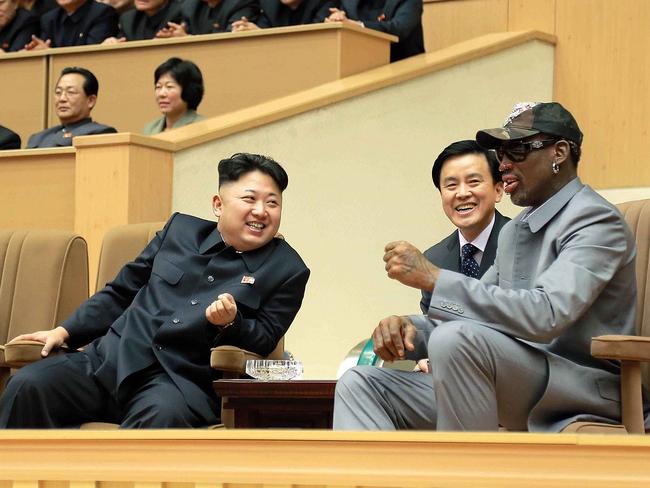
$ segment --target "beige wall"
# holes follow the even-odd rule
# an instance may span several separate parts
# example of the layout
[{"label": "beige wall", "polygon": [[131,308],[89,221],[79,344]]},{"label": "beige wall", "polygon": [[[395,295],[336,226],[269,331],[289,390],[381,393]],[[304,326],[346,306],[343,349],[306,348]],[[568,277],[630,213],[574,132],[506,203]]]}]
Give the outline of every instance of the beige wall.
[{"label": "beige wall", "polygon": [[[238,151],[259,152],[269,154],[284,164],[290,176],[290,183],[284,197],[284,219],[281,230],[306,261],[312,272],[303,307],[287,337],[287,348],[305,363],[305,378],[332,378],[349,349],[361,339],[368,336],[380,318],[393,313],[409,313],[418,311],[419,293],[385,277],[382,259],[384,245],[391,240],[407,239],[423,249],[450,233],[451,226],[440,209],[438,196],[430,179],[431,164],[439,151],[451,141],[474,136],[476,129],[500,125],[512,104],[519,100],[552,97],[553,47],[545,43],[534,41],[506,51],[319,109],[227,137],[178,153],[174,162],[174,180],[173,209],[211,218],[210,199],[216,188],[216,165],[219,159]],[[508,203],[502,206],[506,214],[512,215],[517,211]]]},{"label": "beige wall", "polygon": [[585,181],[597,188],[650,186],[650,148],[648,136],[650,132],[650,98],[646,95],[650,82],[650,28],[650,0],[455,0],[425,1],[423,22],[427,52],[467,39],[491,32],[537,29],[557,36],[554,98],[569,108],[575,115],[585,135],[583,148],[585,164],[580,173]]}]

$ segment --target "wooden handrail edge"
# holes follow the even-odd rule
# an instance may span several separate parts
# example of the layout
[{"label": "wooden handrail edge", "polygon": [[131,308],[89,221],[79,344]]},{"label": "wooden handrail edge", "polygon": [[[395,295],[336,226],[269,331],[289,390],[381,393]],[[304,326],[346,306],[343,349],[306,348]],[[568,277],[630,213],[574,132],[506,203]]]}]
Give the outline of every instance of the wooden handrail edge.
[{"label": "wooden handrail edge", "polygon": [[540,31],[526,31],[493,33],[478,37],[431,53],[427,53],[404,60],[400,62],[387,65],[254,106],[207,119],[172,131],[152,137],[175,144],[174,149],[178,151],[292,116],[339,102],[360,95],[473,60],[515,47],[533,41],[539,41],[554,45],[556,41],[556,36]]},{"label": "wooden handrail edge", "polygon": [[296,430],[292,431],[267,429],[261,430],[235,429],[212,430],[194,429],[138,430],[60,430],[56,429],[44,430],[30,430],[10,430],[0,431],[0,442],[34,440],[51,441],[118,440],[129,441],[168,440],[223,441],[246,440],[273,441],[306,441],[376,443],[390,442],[401,443],[428,442],[462,444],[473,444],[482,443],[506,445],[515,444],[568,445],[599,446],[650,446],[650,436],[638,436],[611,434],[577,434],[561,433],[555,434],[495,432],[434,432],[412,431],[384,432],[350,432],[319,430]]},{"label": "wooden handrail edge", "polygon": [[8,53],[0,53],[0,62],[4,59],[10,60],[18,58],[37,57],[42,57],[83,53],[90,51],[102,52],[122,49],[143,48],[165,45],[180,45],[188,43],[197,43],[210,42],[215,40],[226,41],[238,41],[242,39],[269,36],[278,36],[292,34],[298,32],[333,30],[347,30],[360,32],[368,36],[387,40],[393,42],[398,42],[398,37],[393,35],[362,27],[352,23],[345,23],[335,22],[333,23],[321,23],[263,29],[240,32],[229,32],[213,34],[191,35],[181,37],[162,39],[151,39],[113,44],[98,44],[86,46],[80,46],[53,48],[37,51],[23,51]]},{"label": "wooden handrail edge", "polygon": [[73,141],[75,148],[83,148],[113,145],[132,145],[145,147],[172,152],[176,149],[176,145],[170,142],[152,137],[130,132],[120,132],[122,133],[94,135],[75,137]]},{"label": "wooden handrail edge", "polygon": [[76,151],[74,147],[55,147],[53,148],[25,149],[6,150],[0,151],[0,161],[4,158],[27,157],[33,157],[34,155],[43,156],[66,154],[70,153],[74,154]]}]

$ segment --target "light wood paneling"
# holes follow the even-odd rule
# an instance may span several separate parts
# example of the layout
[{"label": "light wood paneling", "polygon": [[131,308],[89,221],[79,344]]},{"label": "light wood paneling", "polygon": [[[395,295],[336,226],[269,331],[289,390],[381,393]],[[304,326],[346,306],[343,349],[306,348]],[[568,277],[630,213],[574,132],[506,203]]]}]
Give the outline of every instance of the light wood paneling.
[{"label": "light wood paneling", "polygon": [[0,194],[0,227],[8,228],[15,227],[34,227],[54,229],[74,229],[75,155],[74,148],[0,151],[0,180],[2,187]]},{"label": "light wood paneling", "polygon": [[77,150],[75,179],[77,188],[75,202],[74,229],[88,242],[91,291],[94,289],[99,253],[103,237],[107,230],[116,226],[131,223],[166,220],[170,216],[172,181],[172,160],[171,151],[165,148],[164,143],[133,134],[124,134],[91,136],[73,139]]},{"label": "light wood paneling", "polygon": [[552,34],[555,34],[555,14],[556,0],[509,0],[508,7],[508,31],[530,30],[533,29],[538,30]]},{"label": "light wood paneling", "polygon": [[426,2],[424,5],[423,24],[426,51],[431,52],[459,42],[490,33],[507,31],[508,19],[508,0],[451,0],[445,1]]},{"label": "light wood paneling", "polygon": [[281,486],[315,487],[319,486],[412,487],[432,486],[443,487],[473,486],[488,487],[569,487],[620,488],[646,486],[650,483],[650,440],[645,436],[610,436],[563,434],[455,433],[393,432],[352,433],[319,431],[295,431],[189,430],[100,432],[99,431],[0,431],[0,479],[13,481],[13,488],[37,488],[40,480],[67,480],[72,488],[76,482],[134,482],[133,486],[159,487],[168,482],[191,482],[195,488],[236,486],[271,488]]},{"label": "light wood paneling", "polygon": [[557,100],[564,104],[573,112],[585,135],[580,173],[586,183],[602,188],[650,186],[650,98],[647,93],[650,82],[650,29],[650,3],[646,0],[557,0],[557,36],[555,95]]},{"label": "light wood paneling", "polygon": [[[50,57],[49,87],[53,90],[59,73],[64,66],[82,66],[91,70],[101,82],[97,105],[93,111],[93,119],[115,127],[120,131],[140,132],[145,123],[160,116],[154,101],[154,84],[153,75],[155,68],[171,56],[186,58],[196,63],[202,71],[206,88],[205,97],[198,110],[204,116],[214,116],[302,90],[355,73],[388,63],[390,42],[396,37],[359,27],[339,24],[319,24],[239,33],[228,33],[163,40],[137,41],[117,45],[67,48],[51,50]],[[59,123],[53,110],[49,117],[49,125]]]},{"label": "light wood paneling", "polygon": [[9,53],[0,55],[0,75],[2,79],[3,99],[0,103],[0,124],[4,125],[20,135],[22,142],[22,147],[26,146],[29,135],[45,129],[47,98],[47,55],[40,53]]}]

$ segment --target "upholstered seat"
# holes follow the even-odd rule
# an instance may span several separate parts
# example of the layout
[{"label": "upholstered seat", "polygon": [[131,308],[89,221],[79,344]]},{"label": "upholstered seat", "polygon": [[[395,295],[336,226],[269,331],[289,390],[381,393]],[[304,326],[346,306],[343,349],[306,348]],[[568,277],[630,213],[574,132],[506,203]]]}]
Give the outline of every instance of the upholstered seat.
[{"label": "upholstered seat", "polygon": [[[86,242],[79,236],[70,231],[48,230],[0,230],[0,345],[17,335],[55,327],[60,323],[88,297],[88,258]],[[18,344],[0,347],[0,385],[3,389],[10,368],[24,365],[29,357],[40,358],[41,344],[22,347]]]}]

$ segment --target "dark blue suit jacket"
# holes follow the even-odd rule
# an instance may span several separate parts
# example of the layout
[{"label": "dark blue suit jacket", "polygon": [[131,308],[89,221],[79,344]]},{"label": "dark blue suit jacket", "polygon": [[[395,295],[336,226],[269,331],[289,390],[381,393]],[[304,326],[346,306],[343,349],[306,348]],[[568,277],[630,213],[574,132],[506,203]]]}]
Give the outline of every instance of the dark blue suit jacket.
[{"label": "dark blue suit jacket", "polygon": [[385,0],[382,20],[361,18],[359,11],[359,5],[364,0],[340,0],[340,8],[346,12],[346,16],[351,19],[362,21],[365,27],[395,35],[399,37],[399,42],[391,45],[391,63],[424,52],[424,44],[422,24],[421,20],[423,9],[422,0]]},{"label": "dark blue suit jacket", "polygon": [[[124,266],[115,279],[89,299],[62,325],[70,334],[69,347],[76,348],[93,341],[85,350],[93,365],[97,379],[108,391],[120,397],[120,385],[131,375],[157,362],[164,369],[184,395],[189,406],[209,423],[215,420],[216,397],[212,389],[212,373],[209,362],[211,347],[224,344],[234,345],[264,355],[270,353],[288,329],[300,307],[310,272],[300,257],[284,240],[276,239],[256,250],[238,253],[231,247],[226,248],[215,223],[183,214],[174,214],[165,226],[134,261]],[[238,313],[235,323],[221,332],[205,318],[205,309],[220,293],[231,293],[237,302]]]},{"label": "dark blue suit jacket", "polygon": [[66,126],[58,125],[41,131],[30,136],[27,145],[27,149],[37,148],[58,147],[71,146],[73,137],[85,135],[116,133],[116,129],[112,127],[97,123],[88,118]]},{"label": "dark blue suit jacket", "polygon": [[6,52],[15,52],[24,48],[26,44],[30,42],[32,35],[39,35],[40,31],[40,23],[38,18],[32,13],[21,8],[17,8],[15,17],[10,23],[0,30],[0,48]]},{"label": "dark blue suit jacket", "polygon": [[[460,272],[460,246],[457,229],[452,234],[447,237],[424,252],[424,256],[437,267],[451,271]],[[479,279],[491,267],[494,262],[496,255],[499,234],[501,229],[510,219],[504,216],[495,210],[495,222],[489,237],[481,262],[479,272]],[[422,297],[420,305],[423,314],[427,315],[431,299],[431,293],[427,291],[422,291]]]},{"label": "dark blue suit jacket", "polygon": [[[303,0],[296,11],[292,15],[292,11],[279,0],[260,0],[261,13],[255,24],[260,28],[281,27],[292,25],[297,25],[323,22],[329,15],[329,8],[336,6],[336,0]],[[295,23],[291,21],[291,17],[299,17]]]},{"label": "dark blue suit jacket", "polygon": [[69,17],[63,8],[58,7],[45,13],[41,18],[41,36],[43,40],[51,39],[53,47],[60,47],[98,44],[107,38],[117,35],[118,25],[118,15],[114,7],[92,0],[88,0]]},{"label": "dark blue suit jacket", "polygon": [[20,136],[6,127],[0,126],[0,150],[20,149],[21,143]]},{"label": "dark blue suit jacket", "polygon": [[182,10],[183,20],[187,25],[187,32],[194,35],[224,32],[231,31],[231,24],[235,21],[239,20],[243,17],[253,21],[258,17],[260,8],[258,0],[221,0],[214,8],[210,8],[208,4],[202,0],[183,0],[182,5]]}]

